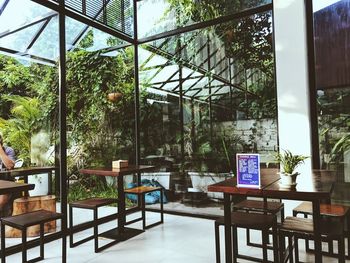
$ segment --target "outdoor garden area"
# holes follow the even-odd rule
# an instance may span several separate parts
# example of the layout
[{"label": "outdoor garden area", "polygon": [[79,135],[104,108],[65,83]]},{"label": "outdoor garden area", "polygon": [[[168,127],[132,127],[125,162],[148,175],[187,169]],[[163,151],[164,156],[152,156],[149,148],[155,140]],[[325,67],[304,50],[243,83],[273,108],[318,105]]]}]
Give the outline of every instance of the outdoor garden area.
[{"label": "outdoor garden area", "polygon": [[[142,1],[138,3],[139,19],[145,19],[145,23],[139,25],[139,38],[146,39],[136,47],[126,41],[70,18],[66,18],[66,69],[67,103],[66,113],[67,129],[67,157],[68,201],[99,195],[116,197],[115,181],[97,177],[87,177],[78,173],[83,167],[110,167],[113,160],[123,159],[133,163],[156,165],[157,171],[141,175],[146,179],[156,180],[166,188],[169,201],[183,202],[188,191],[206,192],[206,185],[232,176],[236,170],[235,153],[260,153],[262,165],[266,167],[274,167],[274,154],[278,148],[277,110],[273,42],[272,12],[268,10],[253,14],[249,13],[244,17],[228,19],[190,31],[152,39],[151,36],[170,30],[227,16],[239,11],[264,5],[267,0],[233,1],[229,4],[219,1],[201,1],[200,5],[195,2],[166,0],[156,7],[163,13],[155,18],[144,18],[147,11],[154,7],[153,1]],[[58,14],[31,1],[25,1],[26,9],[22,10],[21,19],[9,32],[5,23],[1,24],[0,44],[2,48],[0,56],[0,129],[6,144],[15,149],[18,158],[23,160],[23,166],[58,166],[59,122]],[[319,111],[323,114],[319,117],[320,151],[323,165],[342,166],[349,157],[349,128],[348,89],[341,89],[335,92],[319,93]],[[127,35],[132,35],[132,3],[125,1],[123,23],[108,15],[115,5],[110,4],[107,9],[107,22],[119,28]],[[10,1],[6,11],[14,9],[19,1]],[[97,8],[91,16],[102,17],[102,9]],[[27,56],[18,55],[21,50],[26,50]],[[135,85],[135,71],[138,79]],[[219,196],[209,196],[216,200]],[[17,52],[11,55],[10,49]]]}]

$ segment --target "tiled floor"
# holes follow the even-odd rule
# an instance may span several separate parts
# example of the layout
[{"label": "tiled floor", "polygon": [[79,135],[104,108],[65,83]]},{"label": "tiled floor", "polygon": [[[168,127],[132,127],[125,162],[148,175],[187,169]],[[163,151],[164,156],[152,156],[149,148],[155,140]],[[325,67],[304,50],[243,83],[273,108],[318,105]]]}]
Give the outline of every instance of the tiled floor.
[{"label": "tiled floor", "polygon": [[[157,226],[134,238],[116,245],[96,255],[93,251],[93,240],[74,248],[68,248],[68,262],[77,263],[107,263],[111,262],[130,263],[192,263],[215,263],[214,228],[213,221],[188,217],[184,217],[169,215],[165,215],[165,224]],[[61,262],[61,241],[56,241],[45,245],[45,263]],[[259,249],[245,246],[245,231],[239,231],[240,248],[240,252],[253,256],[261,257],[261,253]],[[88,211],[75,214],[76,221],[83,221],[91,215]],[[7,262],[12,263],[17,263],[21,262],[21,255],[18,254],[7,257]],[[313,255],[300,252],[301,261],[308,262],[313,262]],[[157,220],[159,215],[155,213],[148,213],[149,222]],[[29,251],[29,258],[38,255],[38,249],[36,248]],[[20,239],[7,239],[6,243],[9,245],[20,242]],[[324,263],[337,262],[337,259],[333,259],[324,257]],[[77,238],[85,236],[92,232],[85,232],[80,234],[76,234]],[[253,234],[253,238],[258,240],[260,236],[257,232]],[[103,209],[103,213],[109,213],[113,208]],[[102,228],[107,229],[115,222],[104,225]],[[131,226],[140,228],[141,224],[138,223]],[[221,229],[221,241],[223,241],[223,229]],[[302,251],[304,242],[300,242],[300,248]],[[101,244],[106,243],[106,240],[100,239]],[[222,248],[221,254],[224,258],[224,252]],[[247,262],[241,260],[238,262]],[[271,259],[273,255],[269,255]]]}]

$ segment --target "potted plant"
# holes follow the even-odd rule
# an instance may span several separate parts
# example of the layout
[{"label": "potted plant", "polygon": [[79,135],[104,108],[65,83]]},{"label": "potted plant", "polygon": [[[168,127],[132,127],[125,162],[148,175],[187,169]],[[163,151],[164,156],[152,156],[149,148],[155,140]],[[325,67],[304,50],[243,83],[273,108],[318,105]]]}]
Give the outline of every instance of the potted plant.
[{"label": "potted plant", "polygon": [[281,185],[282,185],[286,187],[291,187],[296,186],[296,178],[299,173],[295,171],[296,167],[305,162],[303,161],[308,158],[307,156],[299,155],[294,155],[288,150],[283,150],[283,152],[280,152],[276,154],[276,161],[280,163],[281,165],[281,173],[280,171]]}]

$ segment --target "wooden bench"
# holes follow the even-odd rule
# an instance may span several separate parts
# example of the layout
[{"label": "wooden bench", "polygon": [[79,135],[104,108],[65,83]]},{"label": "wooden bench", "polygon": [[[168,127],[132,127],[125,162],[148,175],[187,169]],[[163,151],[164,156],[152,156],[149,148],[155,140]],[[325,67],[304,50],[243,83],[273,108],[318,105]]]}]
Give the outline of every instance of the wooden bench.
[{"label": "wooden bench", "polygon": [[[143,230],[150,228],[163,223],[164,222],[163,207],[163,190],[161,187],[143,186],[139,186],[133,188],[125,189],[124,191],[126,194],[130,194],[137,195],[138,201],[138,205],[141,206],[141,214],[142,212],[141,218],[138,218],[130,221],[125,224],[131,224],[138,221],[142,220]],[[154,223],[147,226],[146,223],[146,216],[145,211],[146,213],[145,206],[146,202],[145,201],[145,195],[148,193],[154,192],[159,190],[160,194],[160,221]]]},{"label": "wooden bench", "polygon": [[[54,212],[43,210],[40,210],[32,212],[13,216],[1,218],[1,252],[2,263],[5,263],[6,258],[5,247],[5,225],[21,230],[22,234],[22,263],[31,262],[35,262],[44,259],[44,224],[51,221],[63,218],[62,214]],[[27,261],[27,228],[36,225],[40,225],[40,256]],[[62,257],[66,260],[66,251],[65,247],[66,245],[66,239],[65,234],[62,234]],[[65,263],[65,260],[61,261]]]},{"label": "wooden bench", "polygon": [[[69,203],[69,217],[70,239],[70,248],[75,247],[88,241],[94,239],[94,248],[95,254],[107,248],[116,243],[115,241],[109,243],[103,246],[99,247],[98,240],[98,226],[100,225],[98,221],[98,208],[116,203],[119,201],[114,198],[90,198],[86,199],[77,201]],[[87,209],[93,211],[93,235],[80,240],[75,243],[73,239],[73,234],[81,231],[73,231],[73,208]],[[99,218],[102,219],[104,218]]]}]

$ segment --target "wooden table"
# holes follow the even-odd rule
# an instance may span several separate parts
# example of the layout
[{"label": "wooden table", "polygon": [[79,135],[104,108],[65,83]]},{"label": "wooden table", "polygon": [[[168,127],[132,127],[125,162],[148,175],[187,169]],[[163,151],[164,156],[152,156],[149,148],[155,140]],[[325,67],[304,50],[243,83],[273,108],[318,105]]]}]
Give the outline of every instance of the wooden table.
[{"label": "wooden table", "polygon": [[315,170],[307,174],[306,173],[302,174],[297,177],[297,185],[295,188],[291,189],[281,187],[279,180],[279,176],[274,168],[270,173],[268,169],[262,169],[261,176],[261,188],[256,189],[236,187],[236,178],[227,180],[208,186],[208,191],[224,193],[224,207],[225,229],[225,241],[226,263],[232,263],[232,250],[231,227],[231,195],[246,196],[254,196],[266,198],[274,198],[296,200],[307,201],[311,201],[313,205],[313,215],[315,246],[315,262],[322,262],[321,245],[321,239],[319,223],[320,215],[320,200],[330,200],[331,192],[333,188],[333,183],[336,175],[335,172]]},{"label": "wooden table", "polygon": [[13,181],[0,180],[0,195],[8,194],[25,191],[33,190],[35,186],[34,184],[30,184],[11,182]]},{"label": "wooden table", "polygon": [[156,167],[154,166],[150,166],[138,165],[140,166],[132,165],[127,166],[129,167],[117,169],[106,168],[102,168],[84,169],[80,170],[80,174],[91,175],[106,176],[117,177],[118,204],[118,227],[100,235],[110,239],[114,239],[119,241],[123,241],[133,237],[143,232],[143,230],[134,229],[125,227],[126,217],[125,198],[123,177],[126,175],[150,171]]},{"label": "wooden table", "polygon": [[[34,166],[35,167],[29,167],[17,168],[9,170],[0,170],[0,177],[1,179],[1,175],[8,175],[12,177],[24,177],[25,181],[25,183],[28,183],[28,176],[39,174],[43,174],[47,173],[48,175],[48,195],[52,194],[52,173],[53,171],[57,172],[58,168],[53,166],[38,167]],[[56,180],[56,183],[57,181],[59,186],[59,180]],[[57,188],[57,183],[56,186]]]}]

